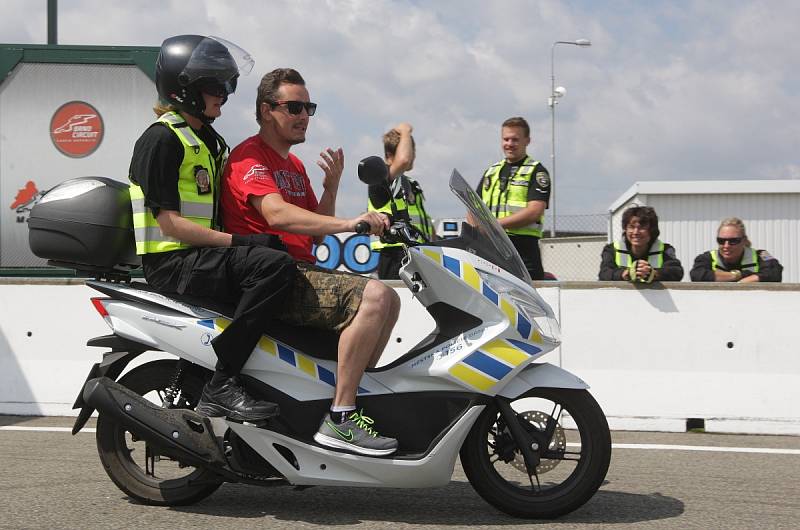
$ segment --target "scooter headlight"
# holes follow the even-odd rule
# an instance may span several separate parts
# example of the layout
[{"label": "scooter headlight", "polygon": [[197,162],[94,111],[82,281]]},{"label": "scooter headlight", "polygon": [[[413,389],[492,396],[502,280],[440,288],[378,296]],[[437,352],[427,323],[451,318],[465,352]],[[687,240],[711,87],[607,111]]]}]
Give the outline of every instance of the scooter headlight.
[{"label": "scooter headlight", "polygon": [[508,299],[515,307],[521,313],[536,327],[544,339],[555,344],[559,344],[561,339],[560,326],[551,308],[532,287],[526,288],[520,287],[505,280],[478,270],[479,277],[494,291]]}]

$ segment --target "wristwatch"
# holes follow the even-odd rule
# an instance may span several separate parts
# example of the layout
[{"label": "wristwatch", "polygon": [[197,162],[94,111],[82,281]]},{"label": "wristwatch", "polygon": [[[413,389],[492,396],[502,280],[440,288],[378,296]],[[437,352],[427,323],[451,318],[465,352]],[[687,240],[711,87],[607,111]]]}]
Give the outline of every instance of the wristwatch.
[{"label": "wristwatch", "polygon": [[742,272],[739,270],[734,270],[730,272],[734,275],[733,281],[738,282],[742,277]]}]

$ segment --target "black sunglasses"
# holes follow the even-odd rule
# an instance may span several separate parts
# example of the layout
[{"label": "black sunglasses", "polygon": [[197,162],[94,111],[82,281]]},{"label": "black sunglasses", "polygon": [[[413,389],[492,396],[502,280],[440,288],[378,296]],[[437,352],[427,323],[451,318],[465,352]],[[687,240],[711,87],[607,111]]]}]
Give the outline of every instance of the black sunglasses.
[{"label": "black sunglasses", "polygon": [[289,114],[294,115],[300,115],[304,108],[309,116],[313,116],[316,112],[317,104],[315,103],[299,101],[277,101],[269,103],[273,107],[282,105],[286,105]]},{"label": "black sunglasses", "polygon": [[743,241],[743,237],[724,238],[718,237],[716,238],[718,245],[723,246],[726,242],[733,246],[733,245],[737,245],[741,243]]}]

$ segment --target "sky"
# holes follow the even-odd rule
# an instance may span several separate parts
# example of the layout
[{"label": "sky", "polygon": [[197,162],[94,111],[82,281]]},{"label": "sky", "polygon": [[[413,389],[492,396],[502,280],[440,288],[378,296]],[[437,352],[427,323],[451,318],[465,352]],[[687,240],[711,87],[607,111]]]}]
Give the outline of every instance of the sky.
[{"label": "sky", "polygon": [[[299,69],[318,108],[309,127],[306,143],[292,149],[305,163],[313,184],[320,195],[322,171],[314,164],[324,147],[343,147],[347,159],[336,212],[349,218],[366,209],[366,187],[356,179],[357,161],[365,156],[382,154],[381,135],[402,120],[413,124],[418,158],[411,174],[424,188],[429,212],[435,217],[461,217],[464,210],[448,190],[447,181],[454,167],[470,182],[477,182],[487,166],[501,159],[500,124],[510,116],[523,116],[533,125],[530,154],[552,171],[558,217],[602,213],[636,181],[774,179],[800,179],[800,45],[794,36],[800,17],[800,3],[792,0],[756,1],[677,1],[365,0],[133,0],[60,0],[58,36],[59,44],[157,46],[170,35],[185,33],[221,36],[248,51],[256,59],[253,73],[243,78],[216,125],[232,146],[258,131],[253,115],[256,89],[260,76],[279,66]],[[0,43],[46,44],[46,0],[1,0]],[[555,173],[552,169],[551,65],[555,74],[555,85],[567,89],[555,110]],[[553,46],[553,42],[590,39],[591,47]]]}]

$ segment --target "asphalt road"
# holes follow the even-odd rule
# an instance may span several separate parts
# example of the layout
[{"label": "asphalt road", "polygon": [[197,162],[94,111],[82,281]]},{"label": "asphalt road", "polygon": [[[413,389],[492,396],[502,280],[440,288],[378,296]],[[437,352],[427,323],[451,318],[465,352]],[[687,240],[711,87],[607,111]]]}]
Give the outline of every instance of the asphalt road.
[{"label": "asphalt road", "polygon": [[615,432],[613,457],[606,483],[584,507],[556,521],[523,521],[506,516],[485,503],[471,488],[458,464],[448,487],[422,490],[394,490],[318,487],[300,491],[285,487],[267,489],[240,485],[223,485],[214,495],[193,506],[177,508],[150,507],[133,503],[112,484],[99,464],[92,432],[73,436],[64,431],[34,430],[30,428],[68,428],[73,421],[69,418],[28,418],[0,416],[0,528],[272,528],[301,528],[357,526],[361,528],[499,528],[544,526],[562,529],[613,527],[676,529],[800,528],[800,437]]}]

